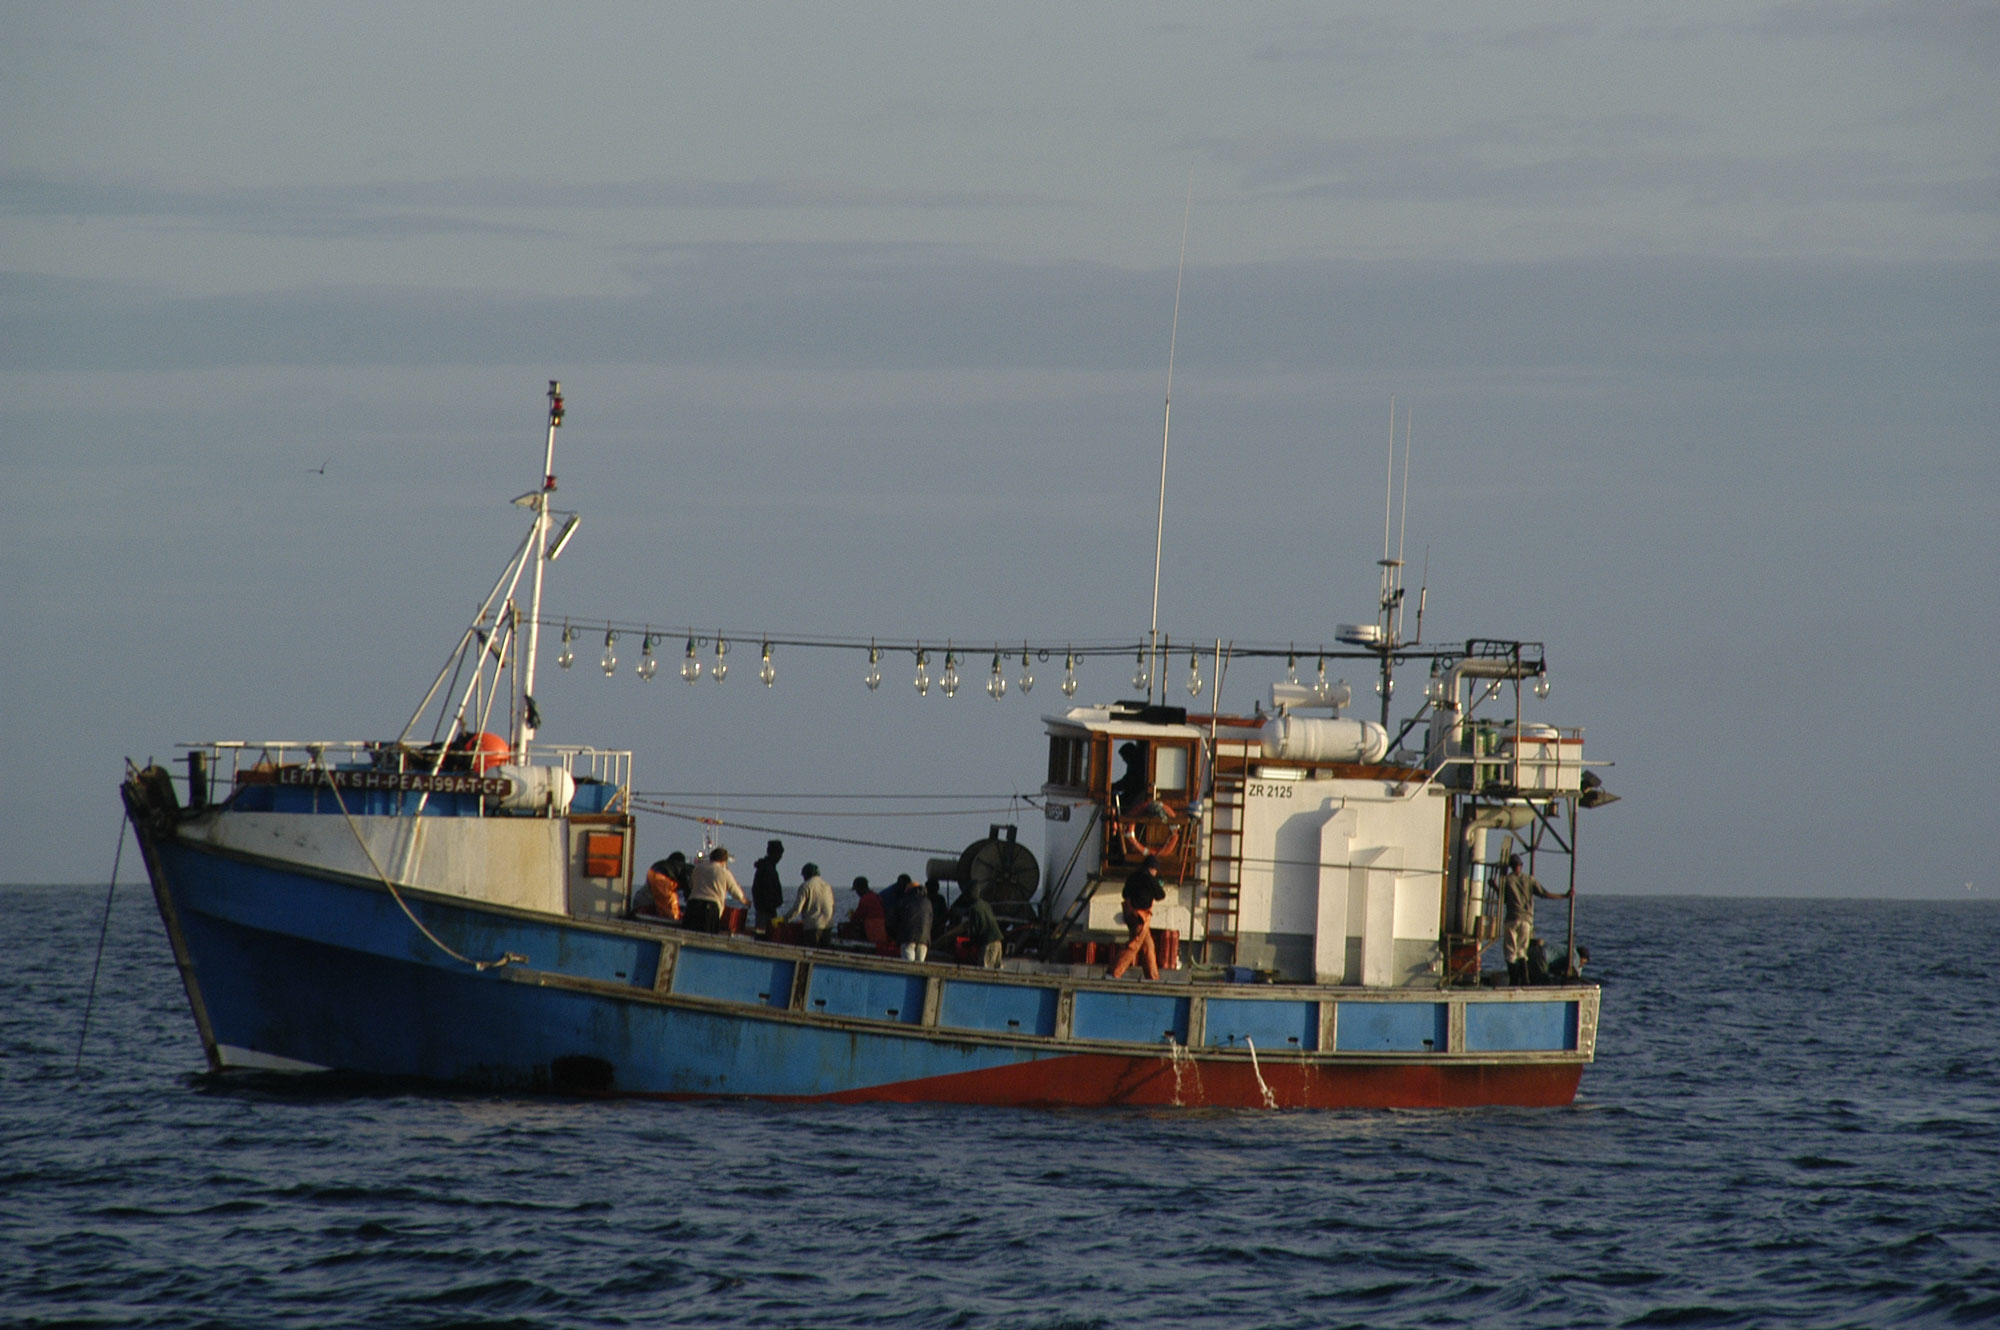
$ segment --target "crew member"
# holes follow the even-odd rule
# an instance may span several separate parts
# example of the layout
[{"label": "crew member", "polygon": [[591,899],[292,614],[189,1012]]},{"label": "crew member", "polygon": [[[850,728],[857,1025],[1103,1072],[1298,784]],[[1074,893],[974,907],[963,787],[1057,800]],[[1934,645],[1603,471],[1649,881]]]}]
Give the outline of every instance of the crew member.
[{"label": "crew member", "polygon": [[768,842],[766,855],[755,861],[750,894],[756,913],[756,927],[761,931],[767,930],[783,909],[785,893],[777,867],[784,854],[784,846],[780,840],[773,839]]},{"label": "crew member", "polygon": [[637,908],[638,915],[659,918],[671,923],[681,920],[683,891],[689,871],[686,856],[681,851],[674,851],[666,858],[653,864],[645,879],[647,894]]},{"label": "crew member", "polygon": [[717,846],[710,854],[707,860],[694,868],[691,875],[686,912],[687,926],[691,929],[712,934],[721,932],[723,911],[726,901],[732,897],[740,904],[748,905],[744,890],[728,868],[730,857],[727,849]]},{"label": "crew member", "polygon": [[1143,859],[1140,867],[1128,876],[1122,892],[1123,918],[1132,935],[1111,968],[1110,978],[1120,978],[1136,959],[1142,960],[1146,978],[1154,981],[1160,977],[1155,947],[1151,936],[1150,921],[1155,903],[1163,899],[1165,894],[1157,876],[1158,857],[1149,853]]},{"label": "crew member", "polygon": [[800,927],[803,933],[802,944],[814,947],[825,947],[836,911],[831,884],[820,876],[818,864],[809,862],[802,867],[802,879],[792,908],[786,918]]},{"label": "crew member", "polygon": [[1510,854],[1507,861],[1507,870],[1497,881],[1504,903],[1503,951],[1511,985],[1522,986],[1529,982],[1527,952],[1534,930],[1534,901],[1536,897],[1566,900],[1571,893],[1554,893],[1549,891],[1531,874],[1523,871],[1519,854]]}]

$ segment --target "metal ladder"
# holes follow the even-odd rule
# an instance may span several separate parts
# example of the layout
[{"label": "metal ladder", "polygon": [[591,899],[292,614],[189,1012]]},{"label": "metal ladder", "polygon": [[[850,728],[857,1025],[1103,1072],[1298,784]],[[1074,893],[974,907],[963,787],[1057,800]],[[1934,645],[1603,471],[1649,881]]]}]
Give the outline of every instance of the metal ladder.
[{"label": "metal ladder", "polygon": [[1242,881],[1246,777],[1242,774],[1217,774],[1214,778],[1210,804],[1210,837],[1207,874],[1203,893],[1204,959],[1210,963],[1220,963],[1216,951],[1216,943],[1228,943],[1232,961],[1238,932],[1238,914]]}]

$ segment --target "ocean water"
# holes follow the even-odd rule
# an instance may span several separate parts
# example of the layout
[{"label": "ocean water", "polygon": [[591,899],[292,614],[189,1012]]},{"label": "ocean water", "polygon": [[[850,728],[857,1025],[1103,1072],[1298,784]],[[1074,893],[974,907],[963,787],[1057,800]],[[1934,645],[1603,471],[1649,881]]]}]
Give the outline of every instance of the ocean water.
[{"label": "ocean water", "polygon": [[2000,1325],[2000,904],[1978,901],[1921,903],[1615,898],[1579,902],[1579,931],[1605,989],[1599,1054],[1572,1109],[1433,1112],[1034,1112],[953,1107],[812,1107],[307,1092],[208,1080],[161,928],[143,887],[118,890],[80,1071],[73,1065],[105,894],[101,888],[0,887],[9,978],[0,1012],[0,1324],[96,1326],[859,1326],[863,1327],[1898,1326]]}]

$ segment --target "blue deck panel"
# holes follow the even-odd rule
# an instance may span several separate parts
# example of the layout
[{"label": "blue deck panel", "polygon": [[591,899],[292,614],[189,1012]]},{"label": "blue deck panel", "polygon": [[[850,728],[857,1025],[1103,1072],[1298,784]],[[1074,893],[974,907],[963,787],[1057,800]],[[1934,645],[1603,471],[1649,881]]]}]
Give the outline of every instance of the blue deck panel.
[{"label": "blue deck panel", "polygon": [[1206,1003],[1204,1044],[1211,1047],[1241,1047],[1247,1043],[1261,1050],[1316,1049],[1319,1007],[1317,1001],[1261,1000],[1210,997]]},{"label": "blue deck panel", "polygon": [[1079,990],[1076,994],[1071,1028],[1075,1038],[1161,1044],[1171,1038],[1173,1042],[1186,1043],[1188,1024],[1188,1002],[1187,998],[1152,994]]},{"label": "blue deck panel", "polygon": [[938,1023],[941,1027],[1047,1036],[1054,1034],[1059,993],[1055,988],[951,979],[946,982],[940,1004]]},{"label": "blue deck panel", "polygon": [[1439,1002],[1406,1002],[1348,1001],[1337,1006],[1335,1046],[1341,1051],[1442,1052],[1447,1048],[1447,1005]]},{"label": "blue deck panel", "polygon": [[1467,1051],[1559,1051],[1575,1049],[1577,1041],[1577,1005],[1574,1001],[1518,1002],[1467,1004],[1465,1043]]},{"label": "blue deck panel", "polygon": [[795,971],[794,961],[761,956],[683,948],[675,961],[671,990],[674,994],[781,1008],[789,1007]]},{"label": "blue deck panel", "polygon": [[921,1022],[925,980],[922,976],[853,968],[822,962],[814,965],[807,990],[806,1010],[814,1014],[852,1017],[912,1024]]}]

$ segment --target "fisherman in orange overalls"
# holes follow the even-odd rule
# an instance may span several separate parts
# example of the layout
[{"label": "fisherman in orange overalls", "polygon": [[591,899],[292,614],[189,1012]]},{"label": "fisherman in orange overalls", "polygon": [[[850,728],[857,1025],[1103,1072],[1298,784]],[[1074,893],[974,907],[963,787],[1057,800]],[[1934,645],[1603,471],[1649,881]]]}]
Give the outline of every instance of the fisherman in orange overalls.
[{"label": "fisherman in orange overalls", "polygon": [[650,899],[650,909],[641,906],[641,913],[648,913],[671,922],[678,922],[682,914],[682,892],[688,872],[685,854],[676,850],[665,859],[657,862],[649,869],[645,883]]},{"label": "fisherman in orange overalls", "polygon": [[1124,906],[1123,917],[1132,934],[1110,971],[1110,979],[1120,978],[1136,959],[1143,959],[1145,976],[1150,980],[1159,979],[1159,968],[1150,926],[1154,904],[1164,898],[1165,893],[1154,870],[1158,867],[1157,855],[1147,854],[1139,867],[1127,879],[1122,892]]}]

